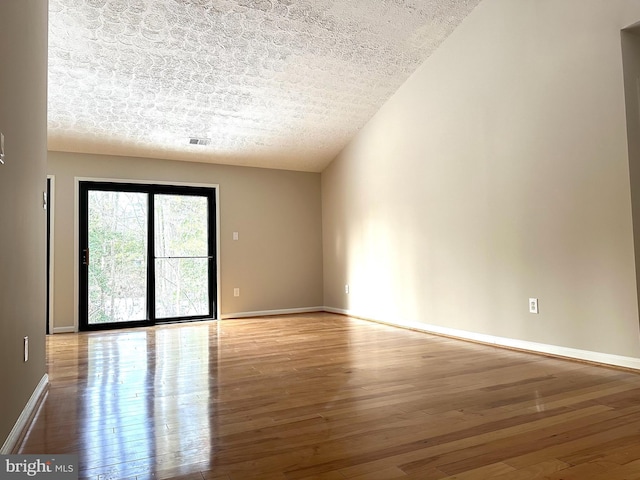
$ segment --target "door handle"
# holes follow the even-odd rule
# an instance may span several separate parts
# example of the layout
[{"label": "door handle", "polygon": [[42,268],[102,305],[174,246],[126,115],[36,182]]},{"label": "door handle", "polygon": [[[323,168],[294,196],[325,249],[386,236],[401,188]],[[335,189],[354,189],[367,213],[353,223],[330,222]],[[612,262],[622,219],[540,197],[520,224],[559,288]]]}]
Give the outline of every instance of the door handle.
[{"label": "door handle", "polygon": [[89,250],[88,248],[82,250],[82,264],[85,265],[89,265]]}]

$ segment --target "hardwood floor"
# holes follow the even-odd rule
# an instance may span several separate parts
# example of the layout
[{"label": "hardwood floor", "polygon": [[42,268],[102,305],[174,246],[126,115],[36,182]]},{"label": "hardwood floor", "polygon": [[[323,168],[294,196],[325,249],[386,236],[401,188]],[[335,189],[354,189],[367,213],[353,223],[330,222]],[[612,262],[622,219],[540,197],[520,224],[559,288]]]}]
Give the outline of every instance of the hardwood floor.
[{"label": "hardwood floor", "polygon": [[640,479],[640,375],[632,373],[459,341],[324,313],[173,325],[146,329],[48,336],[50,388],[20,448],[19,453],[78,453],[81,477],[96,480],[162,478],[233,480],[378,479],[504,479],[601,480]]}]

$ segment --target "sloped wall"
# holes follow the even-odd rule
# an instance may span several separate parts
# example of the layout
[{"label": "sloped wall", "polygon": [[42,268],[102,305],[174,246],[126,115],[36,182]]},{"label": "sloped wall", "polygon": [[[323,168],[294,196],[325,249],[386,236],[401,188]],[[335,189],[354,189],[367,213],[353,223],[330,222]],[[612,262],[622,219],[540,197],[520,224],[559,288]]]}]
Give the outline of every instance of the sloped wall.
[{"label": "sloped wall", "polygon": [[[640,4],[631,0],[484,0],[424,65],[398,91],[322,175],[325,306],[389,322],[423,324],[493,336],[630,357],[640,357],[640,346],[620,30],[640,19]],[[540,314],[528,314],[528,297],[538,297]]]}]

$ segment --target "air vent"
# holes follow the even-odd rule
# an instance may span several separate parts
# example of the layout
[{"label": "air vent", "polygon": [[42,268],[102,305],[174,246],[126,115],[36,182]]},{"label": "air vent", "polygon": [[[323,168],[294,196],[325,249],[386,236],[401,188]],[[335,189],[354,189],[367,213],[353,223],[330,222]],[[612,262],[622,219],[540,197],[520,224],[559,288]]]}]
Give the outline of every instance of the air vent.
[{"label": "air vent", "polygon": [[206,138],[199,138],[191,137],[189,140],[189,144],[194,145],[209,145],[210,143],[210,139]]}]

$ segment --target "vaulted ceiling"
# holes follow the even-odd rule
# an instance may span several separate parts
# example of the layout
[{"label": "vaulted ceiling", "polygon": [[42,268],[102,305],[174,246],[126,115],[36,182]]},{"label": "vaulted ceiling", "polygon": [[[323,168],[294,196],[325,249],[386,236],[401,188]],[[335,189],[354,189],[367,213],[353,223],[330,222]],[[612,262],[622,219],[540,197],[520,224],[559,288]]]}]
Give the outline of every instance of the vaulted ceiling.
[{"label": "vaulted ceiling", "polygon": [[320,172],[397,89],[475,7],[481,0],[50,0],[49,77],[49,150],[159,158]]}]

